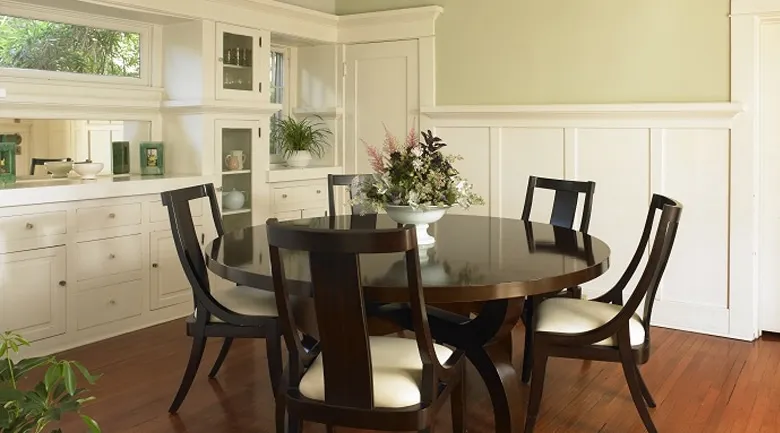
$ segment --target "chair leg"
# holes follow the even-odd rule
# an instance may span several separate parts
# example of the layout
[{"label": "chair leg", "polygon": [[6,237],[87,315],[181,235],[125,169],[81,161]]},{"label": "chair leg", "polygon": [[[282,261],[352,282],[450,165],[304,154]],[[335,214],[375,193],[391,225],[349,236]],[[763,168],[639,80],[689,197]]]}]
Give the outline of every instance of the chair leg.
[{"label": "chair leg", "polygon": [[205,336],[193,336],[193,340],[191,352],[187,367],[183,376],[181,384],[172,404],[169,409],[169,413],[176,413],[183,402],[192,384],[195,377],[205,349],[206,341],[207,340]]},{"label": "chair leg", "polygon": [[231,347],[234,338],[225,338],[221,349],[213,367],[210,372],[208,377],[212,379],[216,377]]},{"label": "chair leg", "polygon": [[567,289],[567,290],[569,297],[577,299],[581,299],[582,297],[582,288],[578,286],[574,287],[572,287]]},{"label": "chair leg", "polygon": [[459,382],[454,388],[450,397],[451,401],[451,405],[452,427],[453,433],[465,433],[466,431],[465,425],[466,403],[465,397],[466,389],[466,382],[465,369],[462,368],[462,370],[459,375],[461,380]]},{"label": "chair leg", "polygon": [[657,433],[657,430],[653,422],[644,399],[642,390],[641,379],[639,378],[635,360],[631,351],[630,344],[627,336],[624,336],[625,344],[622,343],[620,333],[618,336],[619,343],[618,343],[621,361],[629,389],[634,403],[648,433]]},{"label": "chair leg", "polygon": [[274,329],[266,338],[266,348],[269,372],[269,376],[274,395],[277,395],[279,384],[283,373],[281,344],[281,336],[277,325]]},{"label": "chair leg", "polygon": [[524,433],[533,433],[537,416],[539,412],[543,391],[548,356],[544,347],[536,347],[534,356],[533,375],[529,396]]},{"label": "chair leg", "polygon": [[536,307],[536,301],[535,297],[527,297],[525,303],[523,314],[525,325],[525,336],[523,360],[521,379],[523,383],[528,384],[531,379],[534,359],[533,354],[533,342],[534,338],[533,325],[533,319]]},{"label": "chair leg", "polygon": [[645,382],[637,365],[634,363],[635,370],[641,386],[642,394],[647,404],[651,408],[655,408],[656,404]]}]

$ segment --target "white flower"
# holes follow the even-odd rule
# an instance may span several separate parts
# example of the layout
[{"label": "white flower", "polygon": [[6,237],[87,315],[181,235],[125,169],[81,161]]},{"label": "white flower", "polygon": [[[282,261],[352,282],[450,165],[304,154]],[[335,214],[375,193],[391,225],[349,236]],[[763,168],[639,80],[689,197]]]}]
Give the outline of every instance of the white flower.
[{"label": "white flower", "polygon": [[418,158],[422,156],[422,150],[420,146],[416,146],[410,150],[410,152],[414,157]]}]

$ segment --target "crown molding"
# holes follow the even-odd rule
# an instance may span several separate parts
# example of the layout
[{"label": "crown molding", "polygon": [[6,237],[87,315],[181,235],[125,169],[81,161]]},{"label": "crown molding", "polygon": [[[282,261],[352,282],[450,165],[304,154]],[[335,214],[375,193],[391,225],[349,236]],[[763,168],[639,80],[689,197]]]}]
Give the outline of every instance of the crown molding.
[{"label": "crown molding", "polygon": [[745,109],[742,104],[735,102],[721,103],[663,103],[617,104],[549,105],[518,105],[482,106],[474,105],[421,107],[420,114],[439,124],[453,122],[488,126],[509,125],[526,126],[530,125],[581,126],[653,126],[657,125],[672,126],[677,125],[711,127],[730,127],[732,120]]},{"label": "crown molding", "polygon": [[427,6],[421,7],[355,14],[338,16],[338,43],[347,43],[366,42],[422,38],[435,35],[435,23],[437,19],[445,10],[439,6]]}]

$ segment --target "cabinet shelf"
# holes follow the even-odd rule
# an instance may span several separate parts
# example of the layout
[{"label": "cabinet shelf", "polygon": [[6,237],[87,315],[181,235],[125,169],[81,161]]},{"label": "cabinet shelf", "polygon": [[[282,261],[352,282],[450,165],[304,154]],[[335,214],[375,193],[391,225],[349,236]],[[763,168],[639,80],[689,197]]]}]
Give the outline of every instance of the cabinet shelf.
[{"label": "cabinet shelf", "polygon": [[244,209],[232,210],[224,210],[223,208],[222,215],[225,216],[236,215],[250,213],[252,209],[248,208],[242,208]]},{"label": "cabinet shelf", "polygon": [[224,176],[231,175],[246,174],[250,174],[251,172],[250,168],[245,170],[239,170],[227,171],[223,171],[222,174]]},{"label": "cabinet shelf", "polygon": [[230,69],[251,71],[254,68],[251,66],[247,66],[228,64],[223,64],[223,67]]}]

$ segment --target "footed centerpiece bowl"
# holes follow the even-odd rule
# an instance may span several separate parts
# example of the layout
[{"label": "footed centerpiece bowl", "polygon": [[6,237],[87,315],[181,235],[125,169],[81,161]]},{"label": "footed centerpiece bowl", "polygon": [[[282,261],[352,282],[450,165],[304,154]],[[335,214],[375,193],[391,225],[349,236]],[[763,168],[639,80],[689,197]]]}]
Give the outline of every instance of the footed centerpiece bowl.
[{"label": "footed centerpiece bowl", "polygon": [[416,209],[410,206],[389,205],[385,205],[384,208],[388,216],[394,221],[402,225],[411,224],[415,225],[418,245],[431,245],[435,243],[435,238],[429,234],[427,230],[430,224],[434,223],[441,219],[446,213],[449,207],[427,207],[421,206]]}]

